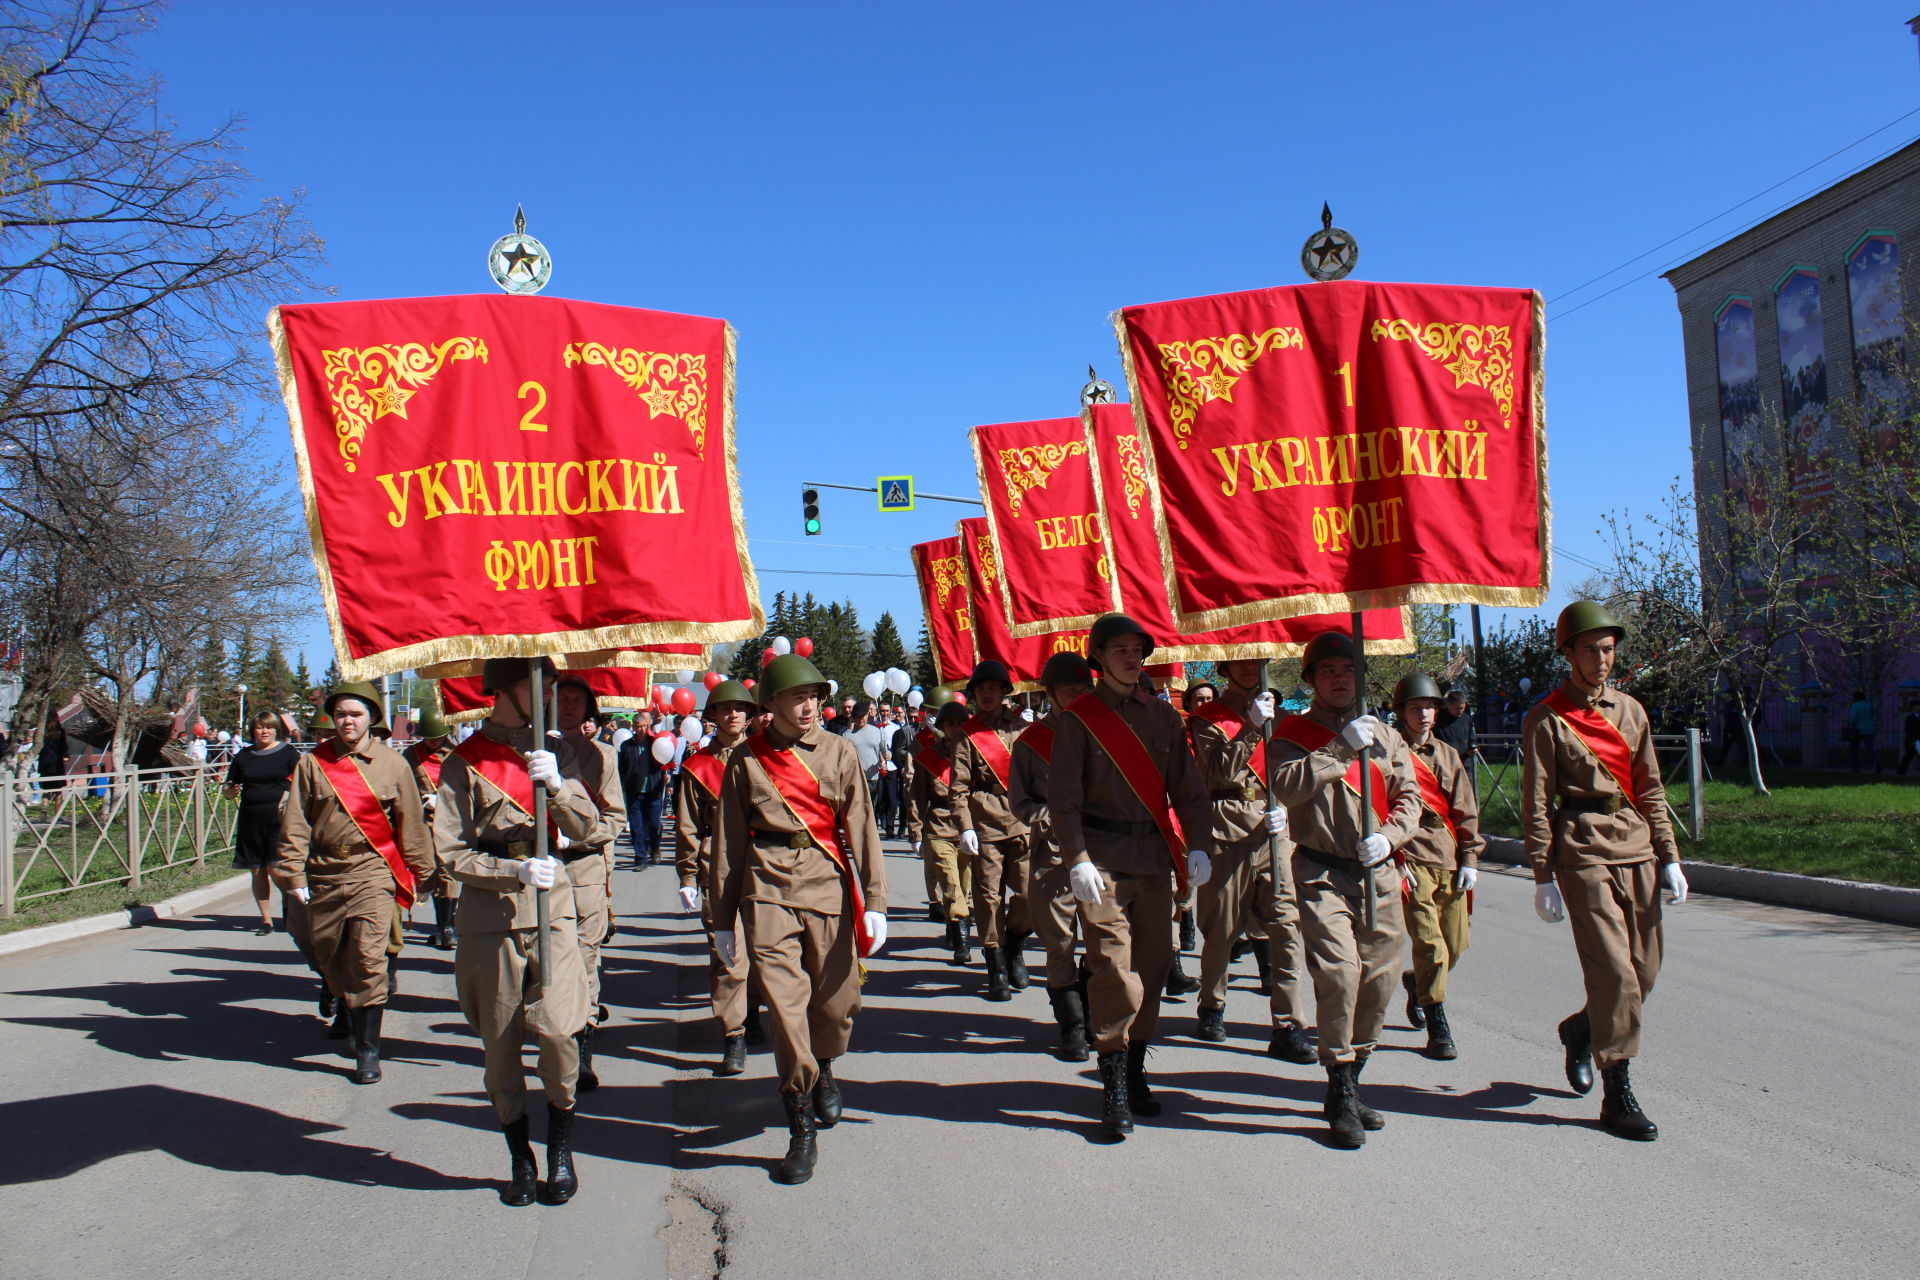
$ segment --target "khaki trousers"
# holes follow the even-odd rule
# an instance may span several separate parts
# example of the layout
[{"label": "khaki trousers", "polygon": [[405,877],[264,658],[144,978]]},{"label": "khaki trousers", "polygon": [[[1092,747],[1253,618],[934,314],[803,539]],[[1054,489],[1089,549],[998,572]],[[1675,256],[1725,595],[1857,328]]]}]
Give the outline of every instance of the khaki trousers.
[{"label": "khaki trousers", "polygon": [[854,929],[848,919],[753,900],[740,907],[751,966],[768,1006],[780,1091],[809,1092],[818,1078],[818,1061],[836,1059],[846,1051],[860,996]]},{"label": "khaki trousers", "polygon": [[590,1006],[601,1004],[601,944],[607,933],[611,908],[607,883],[574,885],[574,896],[578,914],[577,933],[584,971],[588,982],[588,1002]]},{"label": "khaki trousers", "polygon": [[1196,925],[1203,939],[1198,1003],[1201,1008],[1225,1008],[1231,953],[1235,938],[1249,920],[1259,922],[1262,939],[1251,929],[1246,932],[1268,950],[1271,962],[1270,1013],[1273,1027],[1304,1025],[1303,973],[1305,965],[1288,846],[1283,842],[1279,865],[1283,881],[1277,905],[1272,889],[1272,861],[1265,831],[1236,843],[1217,845],[1209,880],[1196,891]]},{"label": "khaki trousers", "polygon": [[1563,897],[1583,975],[1595,1062],[1601,1069],[1639,1055],[1644,1000],[1652,990],[1661,965],[1663,948],[1662,908],[1659,896],[1657,861],[1647,860],[1633,864],[1556,867],[1555,878]]},{"label": "khaki trousers", "polygon": [[[304,911],[310,964],[321,974],[327,986],[349,1009],[384,1005],[388,997],[388,956],[399,951],[393,942],[402,918],[391,880],[342,885],[308,882],[314,900]],[[289,914],[298,903],[290,899]]]},{"label": "khaki trousers", "polygon": [[922,857],[930,885],[928,892],[929,900],[943,902],[951,918],[966,918],[971,915],[974,886],[975,858],[966,852],[956,840],[930,837],[923,842]]},{"label": "khaki trousers", "polygon": [[1425,1006],[1445,1003],[1449,973],[1469,945],[1469,918],[1466,892],[1454,889],[1454,871],[1415,863],[1407,866],[1415,887],[1404,905],[1414,976],[1414,991],[1417,1002]]},{"label": "khaki trousers", "polygon": [[[1293,866],[1307,966],[1313,979],[1319,1059],[1323,1065],[1352,1063],[1359,1054],[1371,1052],[1381,1033],[1398,981],[1398,958],[1405,939],[1399,892],[1400,869],[1390,860],[1364,873],[1357,865],[1326,867],[1296,849]],[[1364,926],[1364,886],[1369,882],[1376,896],[1376,923],[1371,931]]]},{"label": "khaki trousers", "polygon": [[1078,980],[1079,968],[1076,956],[1078,937],[1078,910],[1070,886],[1070,868],[1064,864],[1058,864],[1032,877],[1030,892],[1030,914],[1035,933],[1042,943],[1046,956],[1046,986],[1050,989],[1062,989],[1074,986]]},{"label": "khaki trousers", "polygon": [[976,935],[982,947],[1002,947],[1006,933],[1031,934],[1032,928],[1028,899],[1030,862],[1027,836],[1000,840],[982,840],[974,860],[972,893]]},{"label": "khaki trousers", "polygon": [[1150,1043],[1156,1030],[1161,997],[1173,955],[1175,920],[1171,874],[1144,877],[1114,876],[1102,870],[1104,891],[1100,903],[1078,903],[1090,970],[1088,1023],[1098,1052],[1123,1051],[1129,1043]]},{"label": "khaki trousers", "polygon": [[588,1009],[587,984],[573,918],[550,921],[550,955],[554,972],[544,996],[541,989],[535,928],[496,933],[459,933],[455,953],[456,989],[461,1011],[482,1041],[485,1057],[484,1084],[502,1126],[523,1117],[528,1107],[523,1046],[530,1030],[538,1044],[537,1070],[550,1104],[567,1110],[574,1105],[579,1063],[578,1046],[573,1037],[585,1024]]},{"label": "khaki trousers", "polygon": [[722,1025],[723,1036],[730,1037],[744,1031],[747,1008],[748,982],[750,968],[746,948],[737,943],[740,935],[738,921],[730,922],[728,927],[736,931],[736,946],[733,962],[729,964],[721,958],[713,940],[715,930],[709,905],[703,899],[702,916],[708,944],[708,970],[712,1011]]}]

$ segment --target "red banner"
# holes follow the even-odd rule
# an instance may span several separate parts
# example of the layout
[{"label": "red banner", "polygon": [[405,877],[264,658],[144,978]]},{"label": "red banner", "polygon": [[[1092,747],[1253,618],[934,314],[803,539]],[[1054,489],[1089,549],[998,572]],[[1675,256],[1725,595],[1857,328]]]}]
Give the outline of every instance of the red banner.
[{"label": "red banner", "polygon": [[1086,630],[1049,632],[1018,640],[1012,636],[1006,622],[1004,606],[1000,602],[1003,589],[998,547],[984,517],[972,517],[958,521],[959,539],[965,563],[974,662],[997,659],[1005,664],[1014,678],[1016,691],[1036,689],[1045,660],[1057,651],[1085,654]]},{"label": "red banner", "polygon": [[948,684],[968,679],[973,663],[972,625],[964,559],[958,535],[911,546],[911,558],[920,589],[927,629],[939,683]]},{"label": "red banner", "polygon": [[[712,646],[697,644],[670,644],[644,648],[626,647],[597,650],[581,653],[557,653],[550,656],[560,670],[582,670],[604,667],[612,667],[651,671],[672,671],[687,670],[697,674],[711,666]],[[483,659],[465,659],[422,666],[416,673],[424,678],[444,679],[455,676],[478,675],[484,666]]]},{"label": "red banner", "polygon": [[[1131,405],[1105,404],[1090,407],[1082,418],[1098,485],[1107,571],[1117,590],[1120,610],[1156,631],[1155,660],[1191,662],[1298,656],[1312,637],[1330,629],[1350,633],[1351,615],[1312,614],[1192,634],[1181,634],[1167,599],[1159,543],[1154,534],[1146,466]],[[1403,608],[1367,610],[1364,621],[1367,653],[1411,653],[1414,647]]]},{"label": "red banner", "polygon": [[455,659],[748,639],[765,626],[747,550],[734,463],[733,334],[724,321],[559,299],[499,295],[280,306],[269,322],[324,601],[343,674],[351,680]]},{"label": "red banner", "polygon": [[1103,554],[1099,502],[1085,434],[1077,417],[974,427],[970,435],[980,487],[1003,578],[1004,617],[1013,638],[1022,639],[1052,631],[1083,630],[1115,606]]},{"label": "red banner", "polygon": [[[585,678],[602,710],[613,709],[637,710],[650,708],[652,691],[651,671],[632,668],[586,668],[568,670],[567,674]],[[493,698],[482,692],[479,675],[444,677],[437,682],[443,715],[451,723],[475,722],[485,719],[491,710]]]},{"label": "red banner", "polygon": [[1343,281],[1254,291],[1127,308],[1116,319],[1142,443],[1148,496],[1163,549],[1163,580],[1182,630],[1197,631],[1287,616],[1426,602],[1536,607],[1545,601],[1550,563],[1541,359],[1544,331],[1540,298],[1530,290]]}]

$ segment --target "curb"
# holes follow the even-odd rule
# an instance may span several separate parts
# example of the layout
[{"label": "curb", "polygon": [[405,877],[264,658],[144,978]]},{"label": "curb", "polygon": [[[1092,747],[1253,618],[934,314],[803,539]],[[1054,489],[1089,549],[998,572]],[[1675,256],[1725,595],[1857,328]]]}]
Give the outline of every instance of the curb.
[{"label": "curb", "polygon": [[28,929],[0,936],[0,957],[50,944],[193,914],[205,907],[226,899],[248,885],[251,873],[243,872],[230,878],[192,890],[155,904],[144,904],[120,911]]},{"label": "curb", "polygon": [[[1855,917],[1889,924],[1920,926],[1920,889],[1851,881],[1712,863],[1683,860],[1682,864],[1691,890],[1711,895]],[[1504,837],[1488,837],[1483,860],[1513,866],[1526,864],[1521,840]]]}]

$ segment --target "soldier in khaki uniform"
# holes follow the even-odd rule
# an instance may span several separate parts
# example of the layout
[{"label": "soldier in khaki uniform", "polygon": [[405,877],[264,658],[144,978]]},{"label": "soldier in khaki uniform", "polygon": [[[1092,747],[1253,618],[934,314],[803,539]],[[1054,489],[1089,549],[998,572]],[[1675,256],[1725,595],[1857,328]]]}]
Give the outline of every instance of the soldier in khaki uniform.
[{"label": "soldier in khaki uniform", "polygon": [[[736,1076],[745,1070],[751,1013],[749,1005],[749,965],[745,952],[736,946],[733,956],[723,959],[715,946],[716,920],[704,886],[711,882],[713,844],[718,800],[728,762],[746,737],[747,727],[756,709],[752,693],[736,680],[715,685],[706,703],[706,718],[714,728],[714,739],[704,750],[686,757],[676,802],[675,863],[680,882],[679,895],[684,911],[700,914],[708,943],[708,969],[711,1008],[723,1031],[723,1058],[713,1071],[716,1076]],[[737,917],[722,922],[725,930],[738,931]]]},{"label": "soldier in khaki uniform", "polygon": [[951,964],[967,965],[972,957],[970,939],[974,858],[958,841],[967,821],[956,805],[953,788],[953,758],[961,741],[968,716],[964,705],[950,699],[944,702],[935,717],[936,738],[914,757],[908,790],[908,840],[937,878],[929,897],[943,905]]},{"label": "soldier in khaki uniform", "polygon": [[1099,679],[1093,691],[1069,705],[1056,730],[1047,782],[1050,824],[1079,912],[1089,967],[1088,1016],[1103,1085],[1102,1127],[1107,1136],[1123,1137],[1132,1131],[1132,1115],[1157,1116],[1163,1108],[1151,1092],[1143,1071],[1174,944],[1176,880],[1204,885],[1210,870],[1211,812],[1180,714],[1147,691],[1140,678],[1154,642],[1137,621],[1112,613],[1097,620],[1090,629],[1089,654]]},{"label": "soldier in khaki uniform", "polygon": [[[1403,742],[1374,717],[1361,714],[1351,636],[1326,631],[1309,642],[1302,659],[1302,678],[1315,692],[1308,712],[1278,720],[1269,747],[1275,795],[1289,809],[1289,828],[1295,843],[1293,871],[1307,962],[1314,983],[1319,1056],[1329,1080],[1325,1109],[1334,1145],[1352,1150],[1364,1145],[1366,1131],[1382,1128],[1385,1119],[1359,1101],[1356,1085],[1386,1021],[1405,938],[1400,901],[1400,876],[1389,859],[1417,828],[1421,800]],[[1363,834],[1359,770],[1363,762],[1376,770],[1369,784],[1375,805],[1374,831]],[[1367,893],[1375,898],[1376,924],[1368,929],[1364,913]]]},{"label": "soldier in khaki uniform", "polygon": [[1029,726],[1015,742],[1010,789],[1011,811],[1029,828],[1032,872],[1029,899],[1032,921],[1046,954],[1046,985],[1061,1036],[1060,1059],[1081,1063],[1089,1058],[1086,1001],[1088,975],[1077,963],[1078,912],[1070,881],[1070,871],[1054,841],[1047,796],[1054,741],[1068,705],[1091,692],[1095,678],[1090,665],[1076,652],[1053,653],[1042,669],[1041,683],[1053,708],[1047,717]]},{"label": "soldier in khaki uniform", "polygon": [[579,944],[589,987],[589,1003],[596,1011],[576,1034],[580,1058],[577,1088],[583,1092],[599,1088],[599,1081],[592,1062],[596,1024],[607,1016],[601,997],[601,948],[612,928],[611,878],[614,845],[625,826],[625,809],[614,750],[586,731],[600,720],[596,695],[583,676],[567,674],[555,681],[553,735],[565,739],[573,746],[581,782],[604,815],[589,839],[571,842],[564,858],[566,873],[574,888]]},{"label": "soldier in khaki uniform", "polygon": [[[771,1011],[780,1090],[789,1123],[790,1145],[774,1176],[783,1183],[799,1184],[811,1178],[817,1154],[815,1128],[836,1125],[843,1111],[831,1063],[846,1050],[859,1004],[859,958],[876,952],[886,939],[886,874],[868,786],[854,746],[821,728],[818,711],[829,684],[807,658],[787,653],[767,664],[760,681],[761,705],[773,714],[765,733],[750,736],[729,761],[719,799],[710,894],[717,924],[741,918],[746,952]],[[720,956],[730,963],[741,941],[733,928],[721,928],[714,937]]]},{"label": "soldier in khaki uniform", "polygon": [[384,1011],[390,992],[389,949],[401,904],[430,889],[437,875],[433,847],[413,773],[404,760],[370,732],[382,719],[380,698],[370,685],[350,682],[334,690],[325,701],[336,738],[300,759],[290,780],[272,878],[299,907],[308,958],[345,1010],[355,1064],[353,1083],[370,1084],[382,1078],[379,1051]]},{"label": "soldier in khaki uniform", "polygon": [[1664,886],[1677,906],[1688,894],[1645,711],[1636,699],[1607,687],[1625,628],[1604,606],[1582,600],[1566,607],[1557,620],[1556,643],[1573,668],[1571,677],[1527,714],[1522,730],[1524,843],[1536,884],[1536,912],[1550,924],[1569,917],[1587,994],[1585,1007],[1559,1024],[1568,1081],[1582,1095],[1593,1088],[1593,1058],[1598,1060],[1605,1086],[1599,1119],[1617,1136],[1646,1142],[1657,1138],[1657,1128],[1642,1111],[1630,1085],[1629,1061],[1638,1055],[1643,1006],[1661,967],[1663,937],[1661,891]]},{"label": "soldier in khaki uniform", "polygon": [[1449,973],[1469,944],[1469,898],[1478,876],[1477,862],[1485,843],[1478,826],[1478,808],[1468,768],[1454,748],[1433,733],[1442,695],[1436,680],[1417,671],[1402,678],[1394,689],[1393,704],[1399,733],[1405,742],[1422,798],[1419,827],[1399,850],[1405,862],[1406,897],[1404,907],[1414,969],[1402,977],[1429,1037],[1423,1055],[1436,1060],[1452,1060],[1458,1056],[1445,1007]]},{"label": "soldier in khaki uniform", "polygon": [[1011,1000],[1011,992],[1028,986],[1023,946],[1030,933],[1028,831],[1011,812],[1006,783],[1013,743],[1028,724],[1010,701],[1014,681],[1004,664],[989,659],[977,665],[964,691],[974,712],[954,753],[953,784],[956,812],[962,815],[961,847],[973,857],[973,912],[988,978],[987,1000],[997,1002]]},{"label": "soldier in khaki uniform", "polygon": [[[485,1086],[510,1148],[510,1180],[501,1201],[517,1207],[533,1203],[536,1169],[530,1143],[523,1045],[530,1030],[538,1046],[537,1069],[547,1098],[548,1201],[562,1204],[578,1190],[570,1145],[579,1068],[578,1033],[590,1014],[589,985],[578,940],[574,885],[562,866],[576,840],[598,860],[615,819],[606,814],[582,781],[577,745],[562,737],[536,742],[532,733],[529,668],[525,659],[493,659],[483,665],[482,684],[495,701],[488,719],[447,758],[442,770],[435,831],[440,853],[462,886],[455,965],[456,990],[462,1012],[481,1039],[485,1056]],[[534,786],[546,791],[550,856],[535,858]],[[538,953],[537,892],[549,893],[549,973],[541,973]]]},{"label": "soldier in khaki uniform", "polygon": [[[446,757],[452,751],[451,728],[436,707],[428,707],[415,725],[419,738],[402,755],[413,770],[424,808],[426,822],[431,830],[437,798],[440,773]],[[436,851],[437,874],[432,899],[435,917],[433,944],[437,950],[448,951],[453,949],[454,921],[458,883],[447,872]]]}]

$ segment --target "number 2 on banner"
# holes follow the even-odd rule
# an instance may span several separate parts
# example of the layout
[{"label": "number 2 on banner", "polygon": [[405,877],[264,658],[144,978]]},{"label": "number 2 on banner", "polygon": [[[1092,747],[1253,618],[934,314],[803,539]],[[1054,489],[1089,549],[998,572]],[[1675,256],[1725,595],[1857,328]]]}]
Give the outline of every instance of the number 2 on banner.
[{"label": "number 2 on banner", "polygon": [[543,412],[547,403],[547,394],[545,389],[539,382],[530,380],[520,386],[517,393],[517,399],[525,400],[530,390],[536,395],[535,403],[522,416],[519,426],[522,431],[546,432],[549,428],[545,422],[536,420],[536,416]]},{"label": "number 2 on banner", "polygon": [[1337,371],[1338,376],[1342,379],[1345,393],[1345,406],[1352,409],[1354,404],[1351,362],[1342,362]]}]

